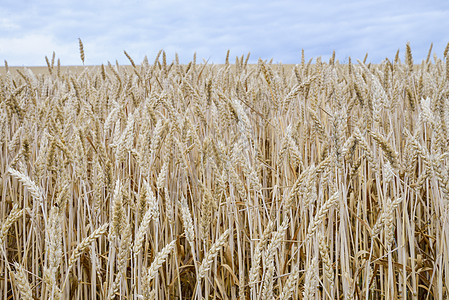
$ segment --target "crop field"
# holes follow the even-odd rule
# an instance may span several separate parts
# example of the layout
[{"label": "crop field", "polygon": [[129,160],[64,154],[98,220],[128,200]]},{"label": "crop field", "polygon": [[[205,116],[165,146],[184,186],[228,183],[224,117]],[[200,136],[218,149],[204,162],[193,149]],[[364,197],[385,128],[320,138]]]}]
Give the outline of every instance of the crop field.
[{"label": "crop field", "polygon": [[[426,60],[415,62],[408,43],[404,52],[379,64],[371,64],[365,59],[341,63],[333,57],[328,61],[298,57],[298,65],[283,65],[261,60],[256,64],[247,64],[249,54],[230,61],[228,52],[225,65],[214,65],[193,60],[188,64],[168,61],[162,50],[154,60],[135,63],[128,53],[129,66],[114,64],[63,68],[53,55],[44,71],[4,66],[0,76],[0,299],[399,299],[448,299],[449,288],[449,44],[441,59],[430,50]],[[81,58],[84,63],[84,51],[80,41]]]}]

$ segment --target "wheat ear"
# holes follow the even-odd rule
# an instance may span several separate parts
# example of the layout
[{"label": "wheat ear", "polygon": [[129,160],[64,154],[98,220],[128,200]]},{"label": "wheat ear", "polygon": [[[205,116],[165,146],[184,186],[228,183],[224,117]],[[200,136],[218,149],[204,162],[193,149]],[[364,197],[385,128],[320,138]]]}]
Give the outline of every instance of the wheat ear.
[{"label": "wheat ear", "polygon": [[282,291],[280,295],[279,300],[286,300],[290,299],[293,295],[293,293],[299,278],[300,269],[299,268],[299,264],[296,264],[292,269],[291,273],[284,285]]},{"label": "wheat ear", "polygon": [[254,255],[252,261],[252,266],[250,270],[249,280],[250,284],[254,284],[259,280],[260,262],[260,261],[262,257],[263,248],[267,245],[269,236],[272,232],[274,227],[274,223],[270,220],[267,226],[264,230],[261,237],[259,242],[256,246],[254,251]]},{"label": "wheat ear", "polygon": [[18,220],[23,213],[24,209],[19,209],[17,204],[16,203],[6,219],[3,223],[0,228],[0,245],[3,243],[6,237],[9,230],[14,222]]},{"label": "wheat ear", "polygon": [[138,232],[135,239],[134,246],[134,256],[138,255],[141,251],[145,234],[147,232],[151,220],[158,220],[159,214],[156,201],[149,185],[145,180],[144,185],[146,198],[146,202],[150,205],[144,216],[139,226]]},{"label": "wheat ear", "polygon": [[85,56],[84,51],[84,47],[82,42],[80,38],[79,39],[79,45],[80,57],[82,61],[82,62],[84,66]]},{"label": "wheat ear", "polygon": [[273,232],[273,237],[271,242],[268,246],[267,251],[267,255],[266,259],[267,263],[265,276],[263,284],[262,295],[262,299],[269,299],[273,298],[273,278],[275,269],[274,260],[275,253],[281,244],[284,238],[286,230],[289,224],[289,219],[285,218],[279,229],[274,234]]},{"label": "wheat ear", "polygon": [[204,278],[207,274],[207,273],[210,269],[214,259],[216,258],[218,254],[220,249],[222,248],[226,241],[228,237],[229,233],[229,229],[227,230],[226,230],[212,246],[204,258],[198,272],[199,276],[200,279]]},{"label": "wheat ear", "polygon": [[329,255],[329,248],[326,242],[324,235],[321,233],[318,234],[319,248],[320,253],[323,263],[323,272],[328,281],[330,285],[330,293],[332,293],[333,288],[334,284],[334,280],[333,265]]},{"label": "wheat ear", "polygon": [[16,271],[13,273],[15,279],[17,283],[17,286],[21,296],[21,299],[28,300],[33,300],[32,291],[30,284],[28,280],[28,277],[26,272],[22,266],[16,262],[14,265]]},{"label": "wheat ear", "polygon": [[338,202],[340,194],[339,192],[336,192],[321,206],[318,212],[313,219],[313,220],[310,224],[308,230],[308,235],[309,237],[313,235],[313,234],[321,223],[322,223],[325,217],[329,210],[335,206]]},{"label": "wheat ear", "polygon": [[318,261],[316,257],[314,257],[311,262],[311,263],[307,268],[305,279],[305,283],[304,287],[303,296],[304,299],[313,299],[318,283],[318,271],[317,273],[318,265]]},{"label": "wheat ear", "polygon": [[109,223],[105,223],[94,231],[87,237],[82,240],[80,244],[75,248],[69,260],[69,269],[73,266],[75,262],[81,255],[90,245],[91,243],[106,233],[109,225]]},{"label": "wheat ear", "polygon": [[9,168],[8,171],[12,176],[20,180],[24,186],[28,189],[31,194],[36,200],[41,201],[43,198],[42,192],[35,182],[28,176],[18,171],[11,168]]},{"label": "wheat ear", "polygon": [[155,278],[159,269],[166,260],[169,255],[173,250],[176,244],[176,240],[174,240],[171,242],[162,249],[156,256],[150,267],[147,272],[146,281],[148,285],[151,281],[151,280]]},{"label": "wheat ear", "polygon": [[187,202],[187,200],[182,196],[180,203],[183,224],[185,231],[185,235],[187,240],[192,248],[193,248],[193,244],[195,235],[194,227],[192,219],[189,208]]}]

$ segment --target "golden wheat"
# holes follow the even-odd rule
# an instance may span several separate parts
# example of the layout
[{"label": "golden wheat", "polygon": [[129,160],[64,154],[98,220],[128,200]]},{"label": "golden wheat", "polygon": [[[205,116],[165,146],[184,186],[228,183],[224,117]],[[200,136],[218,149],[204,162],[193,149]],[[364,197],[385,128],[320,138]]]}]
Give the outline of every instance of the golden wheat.
[{"label": "golden wheat", "polygon": [[[248,64],[249,57],[239,56],[231,65],[229,50],[224,65],[198,64],[195,57],[186,65],[180,65],[177,56],[172,63],[161,49],[151,65],[146,57],[140,65],[125,51],[131,66],[111,65],[94,67],[66,68],[52,54],[42,72],[5,65],[0,71],[0,222],[0,294],[6,299],[178,299],[344,299],[446,299],[449,295],[449,234],[447,228],[449,209],[448,125],[449,121],[449,43],[440,60],[432,46],[421,64],[417,65],[408,43],[402,64],[399,54],[378,64],[348,58],[348,64],[340,64],[334,52],[328,63],[320,58],[307,60],[303,51],[298,65],[277,65],[261,59],[254,65]],[[85,64],[84,44],[79,40],[80,59]]]}]

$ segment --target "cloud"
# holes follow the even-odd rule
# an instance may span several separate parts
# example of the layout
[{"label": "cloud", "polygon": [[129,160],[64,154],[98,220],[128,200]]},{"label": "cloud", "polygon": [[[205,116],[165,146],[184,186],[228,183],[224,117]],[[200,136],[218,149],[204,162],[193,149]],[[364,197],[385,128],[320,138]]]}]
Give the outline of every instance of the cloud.
[{"label": "cloud", "polygon": [[299,1],[287,0],[273,1],[251,0],[243,2],[235,0],[225,1],[138,0],[130,1],[81,1],[76,3],[68,1],[41,1],[37,4],[4,0],[0,6],[0,58],[7,59],[10,65],[41,65],[45,62],[44,57],[54,50],[64,64],[80,64],[77,40],[80,36],[84,42],[87,64],[98,64],[110,62],[128,63],[123,50],[131,54],[135,61],[141,61],[147,54],[150,60],[161,49],[165,49],[170,60],[177,51],[182,62],[189,62],[196,51],[199,61],[210,58],[211,62],[220,63],[224,61],[227,49],[231,49],[233,57],[252,52],[251,62],[256,62],[259,57],[287,63],[298,63],[302,48],[308,57],[323,56],[326,60],[335,49],[338,58],[343,61],[348,57],[361,58],[368,52],[371,61],[379,62],[385,58],[394,56],[398,48],[403,49],[406,42],[410,40],[416,62],[425,57],[431,42],[434,42],[434,51],[440,56],[449,39],[449,33],[444,29],[449,27],[449,2],[430,0],[425,2],[416,0],[406,1],[342,0],[337,3],[329,0]]},{"label": "cloud", "polygon": [[31,34],[21,37],[16,37],[8,38],[0,37],[0,48],[1,58],[8,61],[10,65],[22,66],[45,65],[45,56],[50,58],[54,50],[56,52],[62,61],[71,61],[75,62],[78,58],[78,64],[82,62],[79,57],[79,52],[73,51],[75,49],[72,44],[60,43],[51,36],[43,34]]}]

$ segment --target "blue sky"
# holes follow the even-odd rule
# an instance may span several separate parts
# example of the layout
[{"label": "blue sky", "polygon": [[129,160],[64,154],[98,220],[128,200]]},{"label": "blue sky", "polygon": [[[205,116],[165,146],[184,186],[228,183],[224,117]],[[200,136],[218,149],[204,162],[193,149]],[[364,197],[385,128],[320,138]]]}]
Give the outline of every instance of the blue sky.
[{"label": "blue sky", "polygon": [[214,63],[222,63],[229,48],[233,62],[237,56],[251,52],[251,62],[256,62],[259,57],[285,63],[299,63],[301,56],[301,48],[305,50],[306,59],[319,57],[328,59],[334,49],[340,62],[346,62],[348,57],[363,59],[365,52],[369,53],[368,61],[380,62],[386,57],[393,58],[398,48],[404,58],[405,44],[410,41],[415,62],[419,63],[426,57],[430,44],[434,43],[433,51],[440,57],[449,39],[449,1],[435,0],[388,0],[341,1],[321,0],[307,1],[279,0],[224,1],[140,0],[123,1],[109,0],[72,1],[56,0],[33,1],[29,0],[0,0],[0,65],[6,59],[9,65],[45,65],[45,56],[51,57],[53,50],[64,66],[81,64],[78,48],[78,37],[83,40],[85,52],[85,62],[90,65],[110,62],[129,63],[122,50],[127,51],[136,62],[141,62],[146,54],[151,62],[159,50],[164,48],[170,61],[177,52],[182,63],[186,63],[191,60],[195,51],[199,62],[204,58]]}]

